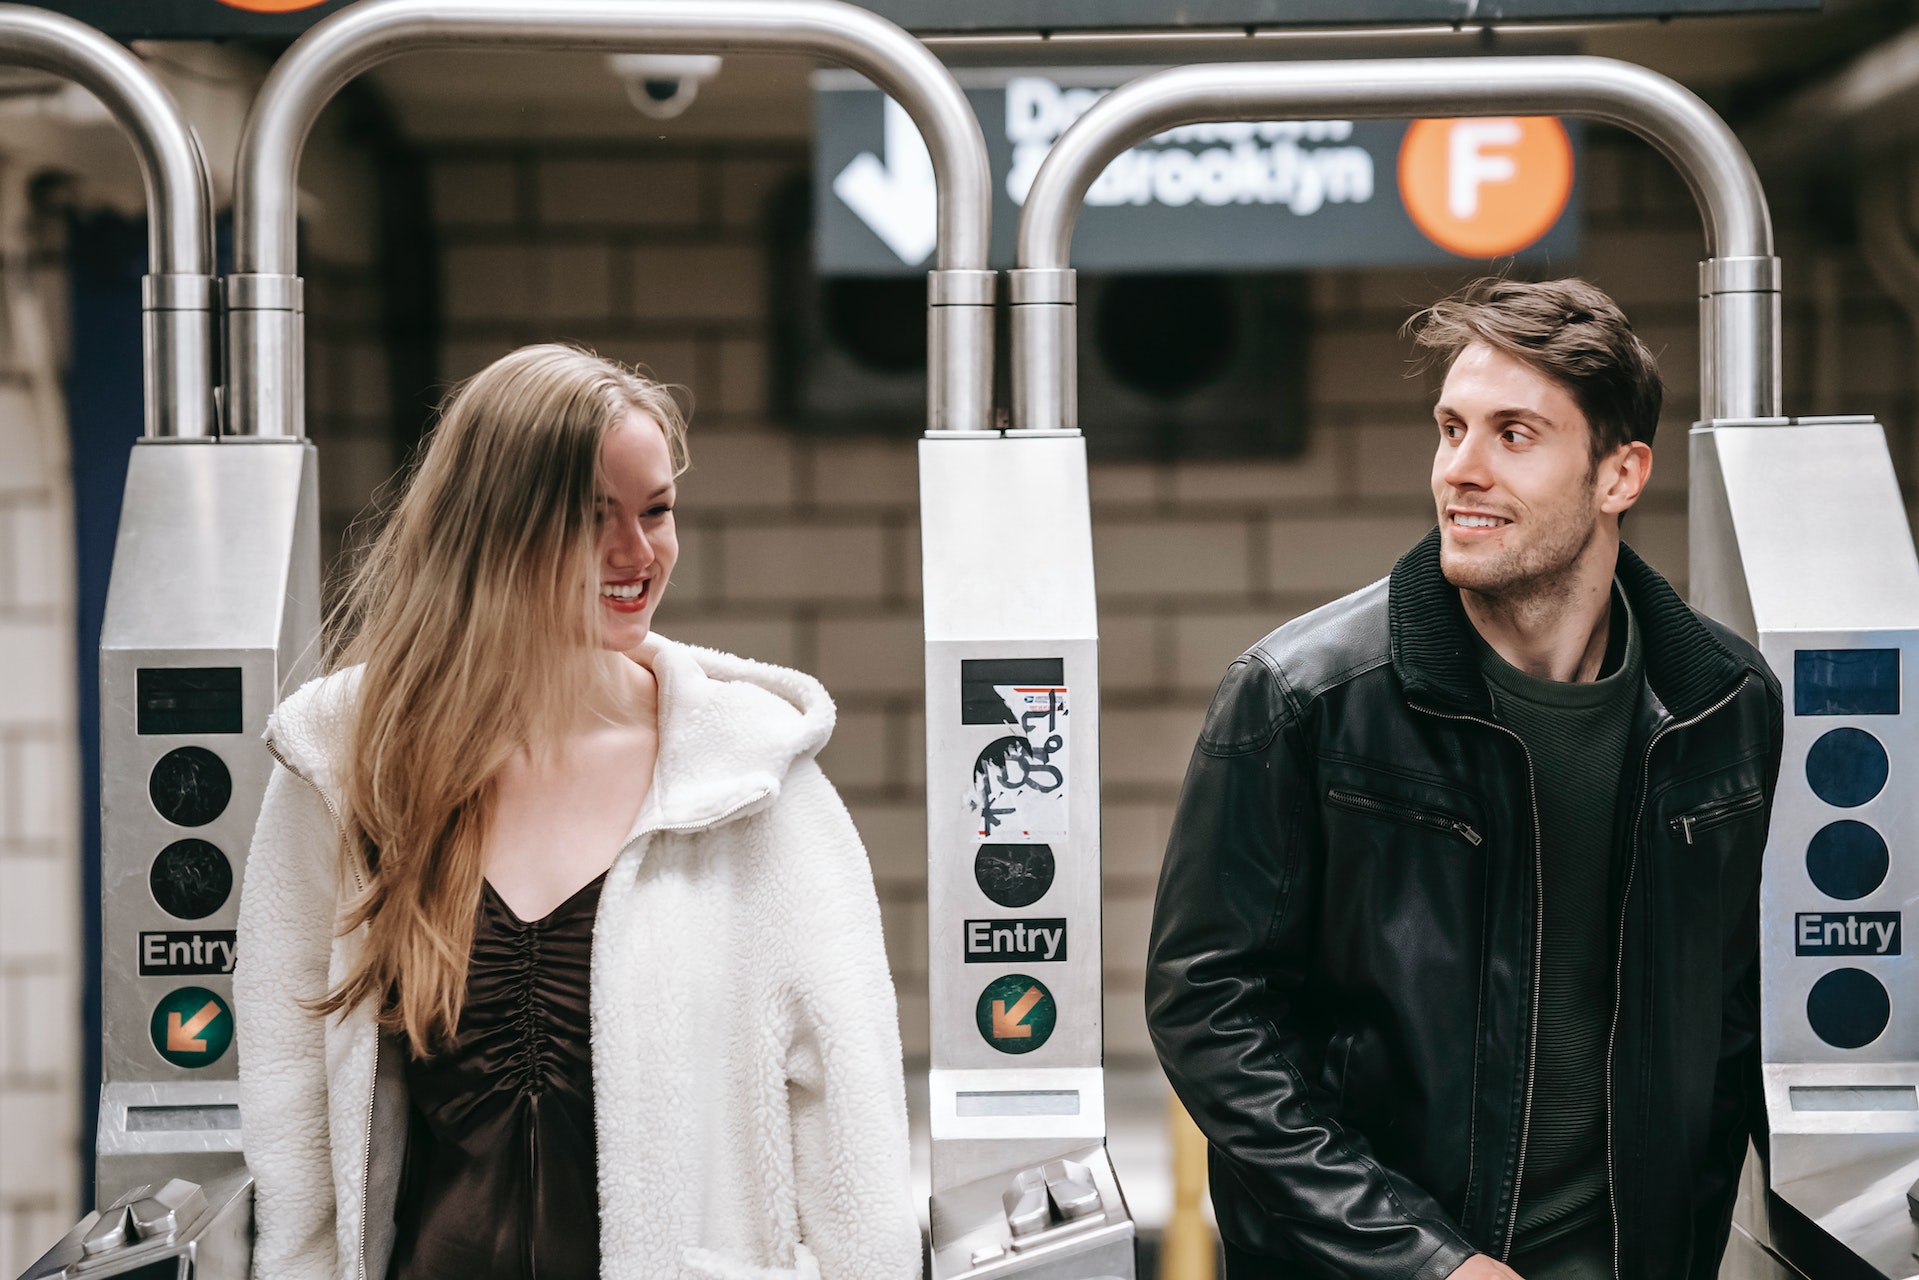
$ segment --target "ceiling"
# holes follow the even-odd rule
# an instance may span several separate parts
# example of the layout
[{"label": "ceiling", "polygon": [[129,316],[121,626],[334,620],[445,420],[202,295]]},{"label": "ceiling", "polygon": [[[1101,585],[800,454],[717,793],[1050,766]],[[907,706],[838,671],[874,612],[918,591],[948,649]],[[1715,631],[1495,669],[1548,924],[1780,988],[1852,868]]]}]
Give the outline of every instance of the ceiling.
[{"label": "ceiling", "polygon": [[[1165,64],[1276,58],[1429,55],[1488,51],[1591,53],[1636,62],[1679,79],[1736,120],[1902,29],[1914,15],[1908,0],[1828,0],[1820,12],[1468,30],[1438,29],[1347,32],[1262,32],[1221,37],[1187,33],[1169,41],[1135,37],[992,37],[929,41],[952,65]],[[394,111],[404,132],[417,141],[627,139],[685,143],[719,139],[806,142],[812,130],[808,59],[731,54],[684,115],[671,121],[652,121],[633,109],[603,54],[508,51],[419,54],[385,64],[367,77]]]}]

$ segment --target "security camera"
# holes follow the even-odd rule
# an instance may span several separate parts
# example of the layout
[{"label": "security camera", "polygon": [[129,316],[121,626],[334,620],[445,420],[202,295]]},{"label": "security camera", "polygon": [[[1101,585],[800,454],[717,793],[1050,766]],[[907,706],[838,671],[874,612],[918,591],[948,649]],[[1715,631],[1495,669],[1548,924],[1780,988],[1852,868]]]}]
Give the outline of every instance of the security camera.
[{"label": "security camera", "polygon": [[630,53],[610,55],[609,68],[620,79],[633,106],[643,114],[654,119],[671,119],[683,114],[696,98],[700,83],[716,76],[722,66],[719,56]]}]

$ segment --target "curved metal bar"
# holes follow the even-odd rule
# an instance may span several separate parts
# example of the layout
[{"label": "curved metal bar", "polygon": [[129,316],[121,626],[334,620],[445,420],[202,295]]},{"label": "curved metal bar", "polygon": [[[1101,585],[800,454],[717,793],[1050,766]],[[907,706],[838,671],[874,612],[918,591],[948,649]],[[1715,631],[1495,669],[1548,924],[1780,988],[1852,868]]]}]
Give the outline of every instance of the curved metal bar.
[{"label": "curved metal bar", "polygon": [[211,190],[204,157],[194,131],[167,90],[135,56],[97,30],[71,18],[20,5],[0,4],[0,64],[32,68],[70,79],[98,98],[132,142],[143,178],[149,221],[149,267],[143,297],[145,426],[147,436],[212,437],[217,431],[213,403],[213,234]]},{"label": "curved metal bar", "polygon": [[1012,373],[1014,426],[1030,431],[1078,427],[1071,345],[1074,328],[1068,252],[1079,209],[1094,179],[1124,150],[1166,129],[1203,122],[1278,119],[1572,114],[1620,126],[1648,140],[1677,167],[1702,211],[1709,259],[1701,269],[1701,415],[1704,419],[1774,417],[1781,411],[1778,269],[1766,197],[1747,153],[1723,120],[1690,91],[1662,75],[1623,62],[1597,57],[1504,57],[1223,64],[1182,67],[1142,77],[1113,91],[1091,107],[1054,145],[1030,187],[1017,232],[1017,267],[1012,276]]},{"label": "curved metal bar", "polygon": [[26,6],[0,3],[0,63],[42,70],[75,82],[99,99],[133,142],[144,180],[150,221],[149,237],[150,273],[206,275],[212,271],[212,227],[210,190],[205,163],[195,134],[170,94],[133,54],[92,27],[71,18]]},{"label": "curved metal bar", "polygon": [[538,0],[366,0],[315,25],[274,65],[248,118],[239,153],[235,199],[235,272],[294,275],[297,165],[307,136],[322,107],[351,79],[390,57],[422,50],[511,46],[562,49],[785,52],[812,55],[859,71],[899,102],[920,128],[932,158],[939,191],[938,267],[985,270],[992,182],[982,132],[956,80],[925,47],[891,22],[839,0]]},{"label": "curved metal bar", "polygon": [[1677,167],[1701,208],[1711,257],[1771,257],[1774,249],[1765,193],[1742,145],[1722,119],[1693,93],[1663,75],[1613,59],[1568,56],[1229,64],[1175,68],[1132,81],[1101,99],[1057,141],[1032,184],[1020,218],[1017,261],[1019,268],[1065,268],[1074,223],[1084,194],[1109,162],[1131,146],[1169,128],[1210,121],[1285,118],[1573,114],[1628,128],[1654,145]]},{"label": "curved metal bar", "polygon": [[[292,437],[303,434],[303,327],[296,259],[296,176],[305,141],[323,106],[353,77],[394,55],[434,49],[517,47],[568,49],[780,52],[815,56],[862,72],[906,110],[925,138],[937,183],[937,254],[929,318],[929,425],[937,430],[987,427],[992,413],[992,311],[987,260],[992,180],[983,134],[962,90],[944,65],[897,25],[841,0],[538,0],[365,0],[313,26],[274,66],[250,112],[240,146],[235,189],[235,274],[229,278],[230,413],[236,433]],[[940,276],[967,276],[941,287]]]}]

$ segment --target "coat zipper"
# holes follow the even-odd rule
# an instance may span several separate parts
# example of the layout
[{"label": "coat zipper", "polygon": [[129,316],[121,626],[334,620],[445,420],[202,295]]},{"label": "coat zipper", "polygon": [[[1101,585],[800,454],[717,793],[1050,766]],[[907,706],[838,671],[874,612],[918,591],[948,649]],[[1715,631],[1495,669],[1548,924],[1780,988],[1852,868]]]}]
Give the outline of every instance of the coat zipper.
[{"label": "coat zipper", "polygon": [[[1422,711],[1442,719],[1479,724],[1505,734],[1518,744],[1527,768],[1528,791],[1535,837],[1535,939],[1531,1006],[1529,1012],[1527,1063],[1520,1141],[1505,1241],[1499,1259],[1503,1263],[1509,1260],[1513,1246],[1529,1138],[1530,1120],[1535,1088],[1537,1033],[1543,949],[1543,838],[1540,826],[1535,772],[1530,750],[1517,732],[1482,717],[1442,712],[1421,706]],[[1472,1147],[1469,1146],[1469,1189],[1471,1184]]]},{"label": "coat zipper", "polygon": [[[362,1156],[362,1181],[357,1229],[355,1273],[359,1280],[366,1280],[366,1222],[370,1197],[371,1131],[379,1068],[381,1038],[376,1021],[372,1068],[363,1131]],[[317,782],[289,763],[269,736],[264,740],[268,751],[281,766],[312,788],[322,801],[333,821],[339,837],[341,853],[358,891],[364,893],[365,884],[351,853],[351,847],[345,825],[334,802]]]},{"label": "coat zipper", "polygon": [[[1668,733],[1696,725],[1734,700],[1752,679],[1749,673],[1739,684],[1719,701],[1687,721],[1667,724],[1656,731],[1648,742],[1643,763],[1640,794],[1629,841],[1629,862],[1621,900],[1615,974],[1615,998],[1605,1065],[1606,1081],[1605,1115],[1606,1123],[1606,1181],[1613,1228],[1613,1280],[1622,1280],[1621,1265],[1622,1243],[1614,1173],[1614,1104],[1613,1067],[1620,1012],[1623,996],[1623,969],[1627,908],[1636,869],[1640,827],[1648,798],[1651,759],[1656,746]],[[1718,806],[1708,806],[1707,811],[1717,814]],[[1687,840],[1691,843],[1691,829],[1686,827]],[[1763,794],[1752,803],[1763,804]]]},{"label": "coat zipper", "polygon": [[1729,799],[1709,803],[1669,820],[1668,827],[1676,835],[1682,835],[1688,845],[1694,844],[1695,831],[1708,830],[1743,814],[1762,807],[1764,800],[1762,791],[1753,791]]},{"label": "coat zipper", "polygon": [[1483,836],[1469,823],[1440,812],[1422,810],[1362,793],[1340,789],[1329,789],[1327,799],[1337,806],[1413,823],[1458,836],[1475,848],[1483,844]]}]

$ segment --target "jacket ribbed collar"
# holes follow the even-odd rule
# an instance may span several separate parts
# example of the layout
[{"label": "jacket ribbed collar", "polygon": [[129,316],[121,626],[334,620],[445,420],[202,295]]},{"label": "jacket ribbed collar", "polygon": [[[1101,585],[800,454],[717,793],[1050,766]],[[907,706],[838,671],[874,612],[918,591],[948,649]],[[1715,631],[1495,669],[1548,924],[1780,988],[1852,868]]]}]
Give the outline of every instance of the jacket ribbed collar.
[{"label": "jacket ribbed collar", "polygon": [[[1392,666],[1408,696],[1491,717],[1493,710],[1489,691],[1477,666],[1471,628],[1457,589],[1444,578],[1440,558],[1440,530],[1435,528],[1396,563],[1389,580],[1389,624]],[[1643,628],[1646,678],[1654,694],[1677,718],[1688,719],[1706,710],[1748,671],[1749,664],[1719,641],[1658,572],[1622,542],[1615,577]]]}]

